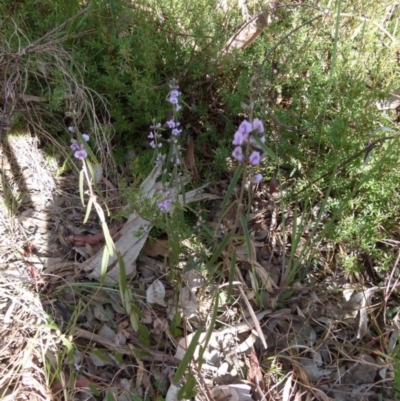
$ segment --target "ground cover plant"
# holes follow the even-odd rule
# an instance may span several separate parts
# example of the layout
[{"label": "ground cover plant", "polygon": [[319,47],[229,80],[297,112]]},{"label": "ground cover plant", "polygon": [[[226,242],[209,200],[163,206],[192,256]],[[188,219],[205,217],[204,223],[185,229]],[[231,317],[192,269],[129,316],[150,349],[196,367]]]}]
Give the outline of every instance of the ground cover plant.
[{"label": "ground cover plant", "polygon": [[212,1],[188,2],[100,0],[81,2],[54,1],[32,2],[3,1],[0,5],[2,32],[0,36],[0,127],[2,162],[0,313],[2,321],[0,348],[0,399],[127,400],[225,399],[296,400],[396,399],[400,390],[398,355],[398,249],[399,183],[398,138],[399,5],[356,0],[281,3]]}]

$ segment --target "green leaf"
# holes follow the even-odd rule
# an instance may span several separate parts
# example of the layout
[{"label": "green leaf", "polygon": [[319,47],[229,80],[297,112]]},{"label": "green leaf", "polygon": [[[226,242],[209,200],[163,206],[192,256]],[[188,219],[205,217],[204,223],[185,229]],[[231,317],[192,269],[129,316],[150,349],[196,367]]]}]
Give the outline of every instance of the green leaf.
[{"label": "green leaf", "polygon": [[115,397],[112,391],[111,390],[107,390],[106,395],[106,397],[107,401],[116,401],[115,398]]},{"label": "green leaf", "polygon": [[82,205],[85,206],[84,197],[84,175],[83,168],[80,172],[79,177],[79,191]]},{"label": "green leaf", "polygon": [[216,321],[218,313],[219,301],[219,294],[218,290],[217,290],[214,295],[214,300],[213,298],[214,303],[213,312],[211,319],[209,323],[209,327],[205,336],[204,341],[201,346],[201,350],[199,354],[199,372],[201,369],[202,359],[203,355],[207,348],[209,342],[214,331]]},{"label": "green leaf", "polygon": [[264,152],[274,161],[278,164],[279,164],[279,159],[272,150],[263,143],[260,139],[260,138],[254,135],[254,136],[251,137],[254,138],[255,142],[259,145],[263,152]]},{"label": "green leaf", "polygon": [[233,246],[233,251],[231,257],[231,264],[229,272],[229,282],[228,286],[227,295],[228,301],[230,298],[232,293],[234,277],[235,277],[236,263],[236,250]]},{"label": "green leaf", "polygon": [[114,249],[115,247],[114,242],[111,236],[108,228],[107,223],[103,222],[102,224],[102,228],[104,235],[106,243],[106,246],[108,250],[110,256],[113,256],[114,254]]},{"label": "green leaf", "polygon": [[208,262],[206,266],[206,270],[209,270],[220,256],[229,243],[231,239],[231,234],[229,233],[227,234],[226,234],[222,241],[219,245],[217,249],[214,251],[213,255]]},{"label": "green leaf", "polygon": [[148,346],[150,346],[150,332],[146,325],[140,324],[139,327],[139,331],[140,335],[138,339],[141,344]]},{"label": "green leaf", "polygon": [[90,215],[91,210],[93,205],[93,199],[91,198],[89,198],[88,206],[87,207],[85,217],[83,223],[83,224],[87,224],[86,223]]},{"label": "green leaf", "polygon": [[232,178],[230,184],[229,184],[227,192],[223,200],[222,205],[222,209],[225,209],[228,203],[230,203],[230,200],[238,181],[241,176],[243,172],[244,168],[243,164],[240,164],[236,170],[233,177]]},{"label": "green leaf", "polygon": [[102,282],[104,282],[105,277],[107,273],[108,266],[109,260],[109,256],[108,248],[106,247],[104,247],[103,252],[100,275],[101,281]]},{"label": "green leaf", "polygon": [[179,382],[179,380],[183,377],[190,362],[198,345],[200,337],[202,333],[203,328],[200,326],[197,330],[192,338],[190,343],[180,364],[177,370],[173,379],[173,381],[175,384]]},{"label": "green leaf", "polygon": [[110,360],[106,355],[99,350],[97,349],[93,349],[90,353],[99,359],[105,362],[109,362]]},{"label": "green leaf", "polygon": [[196,380],[191,372],[190,372],[187,377],[184,384],[179,390],[177,396],[178,400],[186,399],[190,399],[194,398],[197,394],[196,387]]},{"label": "green leaf", "polygon": [[117,257],[119,268],[119,280],[120,296],[123,303],[124,304],[125,297],[124,295],[127,290],[126,283],[126,270],[124,260],[120,253],[118,251],[117,253]]},{"label": "green leaf", "polygon": [[101,395],[98,389],[91,383],[88,384],[90,390],[92,393],[94,395],[98,397]]},{"label": "green leaf", "polygon": [[139,330],[139,321],[137,313],[132,309],[130,313],[130,320],[132,329],[136,332]]},{"label": "green leaf", "polygon": [[253,261],[253,253],[252,244],[249,231],[248,232],[248,228],[245,216],[243,215],[241,215],[240,220],[242,227],[244,235],[247,248],[249,257],[249,261]]}]

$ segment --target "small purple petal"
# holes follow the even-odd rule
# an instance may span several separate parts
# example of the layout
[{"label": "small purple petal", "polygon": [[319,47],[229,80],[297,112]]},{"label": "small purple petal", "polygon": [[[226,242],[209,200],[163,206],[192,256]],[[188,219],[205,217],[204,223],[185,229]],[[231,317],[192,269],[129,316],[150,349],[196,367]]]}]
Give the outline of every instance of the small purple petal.
[{"label": "small purple petal", "polygon": [[254,119],[253,122],[253,128],[256,132],[260,134],[264,132],[264,127],[262,121],[258,119]]},{"label": "small purple petal", "polygon": [[180,96],[181,92],[180,93],[177,89],[173,89],[170,93],[171,98],[172,97],[176,97]]},{"label": "small purple petal", "polygon": [[234,145],[235,145],[239,146],[243,144],[244,140],[243,134],[240,130],[236,131],[234,135],[234,139],[232,143]]},{"label": "small purple petal", "polygon": [[148,138],[153,139],[154,139],[154,133],[152,132],[150,132],[148,136]]},{"label": "small purple petal", "polygon": [[84,133],[83,135],[82,133],[82,136],[86,142],[89,141],[90,137],[88,134]]},{"label": "small purple petal", "polygon": [[243,161],[243,152],[241,147],[239,146],[238,146],[233,150],[232,155],[235,159],[239,161]]},{"label": "small purple petal", "polygon": [[70,146],[71,150],[76,151],[80,149],[80,146],[76,143],[72,143]]},{"label": "small purple petal", "polygon": [[175,128],[171,131],[172,135],[176,136],[179,135],[182,131],[183,130]]},{"label": "small purple petal", "polygon": [[249,162],[253,165],[257,165],[259,164],[261,159],[260,154],[259,152],[255,151],[253,151],[249,158]]},{"label": "small purple petal", "polygon": [[73,126],[69,126],[67,129],[70,133],[74,133],[75,132],[75,128]]},{"label": "small purple petal", "polygon": [[177,97],[170,96],[168,100],[171,104],[175,104],[176,105],[178,104],[178,100]]},{"label": "small purple petal", "polygon": [[87,153],[85,149],[79,149],[81,150],[77,150],[74,154],[74,156],[78,159],[82,160],[86,158],[87,157]]},{"label": "small purple petal", "polygon": [[172,200],[168,198],[162,201],[159,201],[157,204],[160,211],[164,212],[168,210],[172,201]]},{"label": "small purple petal", "polygon": [[261,181],[263,177],[262,178],[262,174],[259,173],[257,174],[253,177],[252,176],[251,183],[254,184],[259,184]]},{"label": "small purple petal", "polygon": [[177,103],[175,108],[176,112],[180,111],[182,108],[182,106],[178,104]]}]

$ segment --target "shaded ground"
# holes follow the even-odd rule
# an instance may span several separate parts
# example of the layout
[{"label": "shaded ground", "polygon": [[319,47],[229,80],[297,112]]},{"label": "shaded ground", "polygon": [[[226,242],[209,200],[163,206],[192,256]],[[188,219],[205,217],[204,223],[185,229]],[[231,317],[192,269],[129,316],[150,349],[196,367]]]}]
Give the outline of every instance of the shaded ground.
[{"label": "shaded ground", "polygon": [[[139,331],[135,332],[121,303],[117,284],[103,284],[88,279],[80,264],[94,255],[102,248],[101,228],[95,217],[83,226],[85,211],[80,202],[76,174],[72,172],[56,178],[57,166],[43,155],[34,137],[6,137],[2,150],[2,183],[0,265],[0,400],[101,400],[113,394],[116,400],[177,399],[173,378],[195,331],[202,326],[201,343],[211,325],[210,340],[204,352],[202,366],[198,365],[199,349],[195,352],[190,374],[185,378],[196,383],[198,400],[217,400],[227,396],[232,400],[352,400],[395,399],[393,388],[395,374],[393,361],[399,332],[396,264],[391,272],[382,274],[372,268],[374,276],[346,275],[337,263],[341,251],[326,243],[318,251],[318,264],[303,267],[298,279],[292,287],[283,287],[288,251],[279,218],[281,214],[279,193],[272,194],[266,186],[260,186],[255,200],[257,209],[249,221],[256,258],[249,258],[246,244],[238,244],[236,256],[243,282],[234,282],[231,301],[220,296],[218,310],[214,310],[216,289],[227,288],[195,264],[196,250],[190,242],[184,244],[187,250],[176,270],[172,270],[164,256],[168,245],[163,239],[147,243],[136,265],[136,273],[128,284],[132,289],[140,318]],[[116,203],[115,192],[102,183],[106,201]],[[219,220],[218,212],[207,224],[214,228]],[[229,214],[224,219],[224,229],[229,229]],[[210,206],[218,211],[218,200]],[[214,313],[216,317],[215,328],[212,323]],[[393,251],[399,246],[393,241]],[[304,243],[309,232],[305,230]]]}]

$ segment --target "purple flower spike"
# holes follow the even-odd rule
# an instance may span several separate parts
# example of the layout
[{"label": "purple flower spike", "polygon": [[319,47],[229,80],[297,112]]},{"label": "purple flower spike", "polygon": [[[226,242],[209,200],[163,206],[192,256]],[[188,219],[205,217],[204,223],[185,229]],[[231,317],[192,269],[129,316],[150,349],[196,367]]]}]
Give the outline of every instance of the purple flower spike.
[{"label": "purple flower spike", "polygon": [[243,152],[241,147],[239,146],[238,146],[233,150],[232,155],[235,159],[239,161],[243,161]]},{"label": "purple flower spike", "polygon": [[253,122],[253,128],[256,132],[257,133],[262,134],[264,131],[264,127],[262,121],[258,119],[254,119]]},{"label": "purple flower spike", "polygon": [[255,185],[260,183],[263,177],[262,178],[262,174],[258,173],[260,174],[256,174],[253,178],[252,176],[251,182],[252,184],[256,184]]},{"label": "purple flower spike", "polygon": [[253,151],[249,158],[249,162],[253,165],[257,165],[259,164],[261,159],[260,154],[259,152],[255,151]]}]

